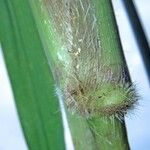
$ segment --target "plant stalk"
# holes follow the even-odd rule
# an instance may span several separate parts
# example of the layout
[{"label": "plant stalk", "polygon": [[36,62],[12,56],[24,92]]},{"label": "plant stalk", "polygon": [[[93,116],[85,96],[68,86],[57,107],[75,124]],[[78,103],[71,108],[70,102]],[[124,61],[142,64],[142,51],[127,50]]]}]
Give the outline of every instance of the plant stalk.
[{"label": "plant stalk", "polygon": [[127,140],[127,137],[125,125],[124,121],[122,121],[122,122],[114,117],[94,117],[92,118],[87,120],[89,124],[89,125],[94,137],[97,149],[107,150],[111,149],[116,150],[129,150],[129,144]]},{"label": "plant stalk", "polygon": [[[74,144],[77,150],[88,149],[100,149],[105,150],[109,149],[120,150],[128,150],[129,146],[125,127],[124,118],[124,114],[121,114],[122,118],[121,117],[122,121],[116,118],[124,111],[124,107],[128,107],[128,99],[122,99],[123,95],[116,96],[116,94],[126,92],[119,88],[120,89],[111,88],[119,85],[120,87],[129,82],[130,84],[130,79],[123,54],[113,10],[110,0],[93,0],[89,2],[94,6],[95,17],[96,19],[98,36],[100,41],[100,48],[96,50],[101,52],[96,58],[100,59],[100,63],[103,69],[95,75],[97,75],[103,78],[102,83],[100,89],[97,93],[92,95],[100,97],[104,96],[103,100],[97,102],[96,100],[92,102],[85,104],[87,102],[83,100],[81,104],[85,111],[81,112],[81,111],[73,113],[71,109],[67,109],[68,120],[70,127]],[[58,8],[55,6],[56,10],[51,7],[53,1],[48,0],[40,2],[39,0],[30,1],[36,5],[31,5],[36,8],[34,8],[34,14],[39,31],[43,44],[45,47],[45,51],[58,87],[65,93],[64,86],[66,89],[66,83],[69,84],[69,90],[73,86],[77,87],[76,83],[77,75],[71,81],[70,79],[72,76],[68,79],[68,72],[72,75],[74,72],[70,69],[72,69],[72,59],[75,59],[69,54],[70,49],[66,51],[68,47],[64,44],[68,38],[66,38],[64,32],[71,26],[74,30],[76,27],[76,22],[74,21],[66,20],[67,26],[65,29],[61,27],[59,23],[64,23],[60,21],[66,17],[67,13],[72,14],[72,10],[68,11],[61,16],[57,15],[61,9],[62,5],[59,6],[62,2],[58,4]],[[86,76],[82,76],[86,67],[85,63],[90,63],[90,54],[79,58],[82,62],[78,64],[83,67],[79,73],[81,81],[85,81]],[[79,16],[78,20],[79,24],[84,25],[80,30],[80,32],[83,32],[87,25],[82,21],[86,20],[86,16]],[[89,85],[90,89],[87,94],[91,95],[93,93],[93,86]],[[82,100],[80,96],[74,94],[75,100],[78,101]],[[85,46],[85,50],[83,53],[89,52],[85,43],[80,46]],[[72,29],[72,34],[68,36],[73,36],[76,43],[76,36]],[[80,7],[78,12],[82,14],[82,7]],[[80,93],[82,93],[81,87],[79,87]],[[108,96],[106,98],[105,95],[105,94],[109,93]],[[64,7],[68,7],[67,3]],[[90,25],[86,27],[90,29]],[[91,60],[95,63],[95,59]],[[58,17],[53,17],[54,14]],[[87,24],[90,23],[87,19]],[[73,19],[77,19],[75,16]],[[75,55],[79,55],[76,52]],[[101,108],[105,108],[102,111]],[[103,111],[103,114],[100,112]],[[91,8],[91,12],[93,11]],[[109,90],[111,90],[110,94]],[[88,95],[84,95],[85,97]],[[82,56],[82,49],[81,54]]]}]

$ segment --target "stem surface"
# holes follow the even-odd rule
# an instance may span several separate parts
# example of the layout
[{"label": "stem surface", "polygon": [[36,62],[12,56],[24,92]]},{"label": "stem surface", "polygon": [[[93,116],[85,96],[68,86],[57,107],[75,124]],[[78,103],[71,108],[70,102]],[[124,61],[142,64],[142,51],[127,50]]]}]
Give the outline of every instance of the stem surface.
[{"label": "stem surface", "polygon": [[127,139],[126,130],[124,121],[122,121],[122,122],[114,117],[94,117],[90,119],[88,119],[88,121],[89,125],[92,132],[94,136],[96,144],[97,149],[106,150],[111,150],[109,149],[118,150],[129,150],[129,145]]},{"label": "stem surface", "polygon": [[[51,7],[49,1],[46,1],[46,6],[39,7],[37,2],[36,6],[38,11],[35,14],[41,37],[44,39],[45,50],[48,58],[50,62],[56,81],[61,88],[64,88],[66,83],[71,85],[69,88],[71,89],[77,79],[73,78],[70,83],[70,79],[73,72],[68,72],[72,69],[79,66],[77,65],[72,67],[72,59],[76,60],[83,61],[78,64],[82,66],[81,68],[81,72],[77,73],[76,77],[79,75],[81,81],[85,82],[85,76],[88,78],[86,82],[90,82],[88,76],[86,74],[85,64],[89,64],[87,66],[91,64],[90,59],[91,57],[100,59],[100,63],[102,67],[102,71],[95,74],[91,77],[100,76],[106,78],[100,89],[102,95],[98,95],[99,91],[93,96],[95,96],[108,98],[106,102],[94,103],[98,99],[93,99],[93,103],[86,106],[92,106],[94,107],[98,104],[103,108],[108,105],[113,107],[112,116],[108,115],[108,111],[107,110],[103,116],[96,113],[91,117],[84,115],[81,116],[79,113],[73,115],[68,109],[68,118],[73,140],[76,150],[89,149],[100,149],[105,150],[109,149],[118,150],[128,150],[129,148],[124,121],[120,122],[119,120],[115,118],[117,111],[116,105],[120,105],[122,109],[122,105],[118,102],[124,101],[119,99],[120,95],[117,98],[116,94],[124,92],[123,90],[120,92],[114,90],[113,86],[122,83],[125,81],[129,81],[129,76],[126,68],[126,64],[122,52],[122,48],[121,46],[116,23],[112,7],[110,0],[94,0],[89,3],[94,5],[94,9],[98,30],[98,34],[100,42],[100,49],[95,49],[98,50],[94,53],[88,49],[85,43],[78,45],[81,46],[81,56],[74,58],[74,53],[69,54],[71,50],[67,48],[68,45],[72,48],[69,44],[67,40],[71,40],[65,37],[68,32],[65,33],[67,27],[72,27],[72,34],[69,34],[75,43],[78,38],[75,34],[76,28],[76,20],[79,25],[80,30],[78,31],[84,32],[84,25],[86,26],[85,22],[83,22],[84,17],[88,24],[86,28],[91,29],[91,23],[84,15],[84,12],[82,13],[82,7],[78,6],[79,7],[79,11],[83,16],[78,18],[74,16],[71,22],[69,18],[64,15],[60,16],[57,13],[62,8],[58,5],[55,10]],[[62,25],[65,18],[67,18],[66,22],[67,26],[66,28],[62,28],[57,22],[61,22],[62,17],[63,18]],[[57,14],[51,16],[57,15],[56,19],[50,16],[53,11]],[[89,36],[87,31],[86,35],[90,37],[93,35],[97,37],[97,31]],[[73,14],[71,9],[66,10],[67,16],[71,11],[71,15]],[[101,51],[101,56],[97,56],[97,51]],[[92,87],[88,92],[95,92]],[[80,98],[80,96],[76,96],[77,102]],[[92,59],[94,66],[97,62]],[[75,55],[77,56],[79,51],[75,51]],[[83,101],[82,104],[83,108],[86,101]],[[58,18],[55,25],[53,21]],[[86,54],[90,51],[92,56]],[[51,9],[46,11],[46,7]],[[90,69],[94,72],[94,71],[90,65]],[[67,47],[64,43],[66,42],[68,44]],[[88,7],[84,0],[86,8]],[[69,6],[64,4],[63,6],[67,7]],[[93,13],[92,8],[90,13]],[[79,90],[82,90],[81,87],[79,87]],[[100,108],[97,105],[97,110]],[[85,36],[86,42],[88,41]],[[107,97],[104,96],[108,93]],[[108,90],[111,90],[110,94]],[[82,91],[78,91],[81,93],[82,95]],[[60,81],[57,80],[58,77]],[[86,97],[87,95],[82,96]],[[102,106],[103,103],[105,106]],[[91,45],[91,49],[93,48]],[[78,86],[78,84],[74,87]]]}]

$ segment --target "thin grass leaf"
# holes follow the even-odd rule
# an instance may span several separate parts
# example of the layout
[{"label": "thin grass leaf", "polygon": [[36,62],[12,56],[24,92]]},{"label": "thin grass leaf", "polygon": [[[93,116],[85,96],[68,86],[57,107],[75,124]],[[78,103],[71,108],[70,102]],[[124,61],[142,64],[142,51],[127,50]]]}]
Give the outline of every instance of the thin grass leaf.
[{"label": "thin grass leaf", "polygon": [[30,150],[61,150],[65,149],[62,122],[58,99],[56,96],[54,86],[55,85],[44,50],[44,46],[42,44],[33,15],[30,4],[28,0],[22,0],[24,1],[16,0],[11,1],[9,0],[0,0],[0,18],[1,22],[0,27],[0,40],[2,47],[8,71],[11,82],[19,116],[27,142],[28,146]]}]

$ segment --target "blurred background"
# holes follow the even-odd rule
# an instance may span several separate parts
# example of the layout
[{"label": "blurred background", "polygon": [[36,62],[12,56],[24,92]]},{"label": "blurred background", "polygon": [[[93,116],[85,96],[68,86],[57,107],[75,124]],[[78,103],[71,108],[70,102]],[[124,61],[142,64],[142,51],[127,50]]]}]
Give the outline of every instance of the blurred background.
[{"label": "blurred background", "polygon": [[[142,55],[141,49],[139,45],[139,41],[137,39],[134,28],[136,28],[135,24],[133,25],[130,19],[129,14],[130,11],[125,6],[124,0],[112,0],[112,2],[115,14],[124,53],[128,67],[132,81],[136,84],[137,90],[140,96],[139,104],[137,105],[135,109],[129,112],[126,117],[126,123],[131,150],[150,150],[150,126],[149,128],[150,120],[149,118],[150,114],[150,89],[149,73],[145,61],[146,58]],[[27,150],[26,142],[25,142],[20,124],[18,117],[10,84],[6,68],[4,61],[1,46],[0,49],[0,150]],[[143,29],[147,41],[148,47],[150,42],[150,0],[133,0],[134,5]],[[139,37],[143,40],[143,36]],[[149,51],[147,51],[148,56]],[[131,0],[127,0],[127,2]]]},{"label": "blurred background", "polygon": [[[119,0],[113,0],[113,5],[117,22],[120,36],[126,60],[130,74],[132,80],[136,85],[137,90],[140,96],[139,103],[136,107],[136,108],[127,114],[126,119],[126,125],[128,133],[128,137],[131,149],[132,150],[149,150],[150,148],[150,130],[149,126],[150,122],[149,116],[150,116],[150,83],[148,79],[149,75],[148,68],[147,68],[144,60],[148,58],[143,58],[143,52],[144,50],[140,48],[140,43],[143,39],[143,38],[140,32],[139,34],[141,35],[137,36],[135,32],[137,28],[138,32],[140,31],[139,26],[136,19],[135,19],[131,16],[128,15],[133,15],[133,8],[131,7],[130,9],[125,7],[125,5],[130,5],[131,0]],[[134,5],[135,7],[143,29],[146,36],[146,38],[148,46],[149,46],[150,40],[150,1],[148,0],[133,0]],[[149,55],[149,47],[148,47],[145,56]],[[133,25],[130,19],[134,21]],[[150,61],[150,58],[147,60]]]}]

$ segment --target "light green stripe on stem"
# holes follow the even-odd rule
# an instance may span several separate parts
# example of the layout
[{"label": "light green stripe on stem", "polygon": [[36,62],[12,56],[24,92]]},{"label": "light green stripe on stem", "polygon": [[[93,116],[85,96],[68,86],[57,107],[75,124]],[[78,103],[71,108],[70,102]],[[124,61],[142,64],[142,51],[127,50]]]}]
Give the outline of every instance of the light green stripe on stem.
[{"label": "light green stripe on stem", "polygon": [[73,114],[68,111],[67,116],[68,114],[68,121],[70,128],[72,136],[73,141],[75,148],[75,150],[85,150],[83,149],[90,150],[95,150],[97,149],[97,145],[95,139],[94,140],[93,134],[90,129],[88,124],[86,118],[78,114]]}]

